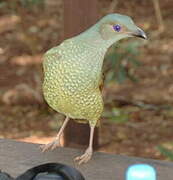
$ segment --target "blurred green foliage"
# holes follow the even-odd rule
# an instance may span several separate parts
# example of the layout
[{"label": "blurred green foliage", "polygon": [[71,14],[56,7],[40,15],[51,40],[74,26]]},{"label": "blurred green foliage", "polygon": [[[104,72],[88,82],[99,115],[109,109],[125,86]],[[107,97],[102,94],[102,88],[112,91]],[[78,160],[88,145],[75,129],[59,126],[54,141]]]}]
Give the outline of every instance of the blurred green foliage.
[{"label": "blurred green foliage", "polygon": [[[106,75],[105,78],[105,83],[108,84],[116,80],[118,83],[122,83],[126,80],[129,79],[134,82],[138,82],[139,79],[136,77],[135,72],[136,68],[138,68],[141,64],[141,63],[138,59],[140,51],[142,51],[138,49],[144,44],[140,41],[128,41],[126,40],[112,46],[107,53],[104,67],[104,71]],[[118,108],[114,106],[113,106],[111,110],[105,112],[103,116],[116,123],[124,123],[128,121],[129,117],[129,112],[128,112],[122,108]]]},{"label": "blurred green foliage", "polygon": [[138,61],[139,51],[139,47],[144,44],[138,41],[124,41],[126,42],[121,42],[117,45],[113,45],[109,51],[106,57],[105,66],[106,77],[105,78],[105,82],[108,83],[115,79],[118,83],[122,83],[127,79],[129,79],[135,82],[139,81],[138,80],[138,79],[135,75],[135,69],[142,64],[140,63],[142,62]]},{"label": "blurred green foliage", "polygon": [[6,5],[8,3],[2,0],[0,0],[0,8],[4,8]]},{"label": "blurred green foliage", "polygon": [[44,5],[45,0],[14,0],[9,3],[9,1],[4,0],[0,0],[0,9],[9,7],[11,11],[16,11],[18,4],[19,4],[23,5],[21,6],[25,8],[31,8],[29,7],[40,5]]},{"label": "blurred green foliage", "polygon": [[124,110],[120,108],[114,107],[110,110],[112,111],[105,111],[103,115],[103,117],[104,117],[108,119],[113,122],[120,123],[124,123],[128,121],[129,117],[129,113],[128,113]]},{"label": "blurred green foliage", "polygon": [[44,0],[20,0],[20,1],[22,5],[22,6],[27,7],[34,5],[37,5],[44,4]]},{"label": "blurred green foliage", "polygon": [[173,151],[170,150],[161,145],[160,145],[157,147],[158,149],[161,153],[162,154],[168,158],[169,159],[173,161]]}]

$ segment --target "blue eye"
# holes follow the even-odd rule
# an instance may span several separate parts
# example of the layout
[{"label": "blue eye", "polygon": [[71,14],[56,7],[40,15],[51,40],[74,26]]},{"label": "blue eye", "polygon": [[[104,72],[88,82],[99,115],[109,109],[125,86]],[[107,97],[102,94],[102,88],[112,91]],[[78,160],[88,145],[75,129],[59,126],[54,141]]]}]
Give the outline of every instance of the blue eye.
[{"label": "blue eye", "polygon": [[113,28],[115,31],[119,32],[121,30],[121,26],[117,24],[118,25],[114,25]]}]

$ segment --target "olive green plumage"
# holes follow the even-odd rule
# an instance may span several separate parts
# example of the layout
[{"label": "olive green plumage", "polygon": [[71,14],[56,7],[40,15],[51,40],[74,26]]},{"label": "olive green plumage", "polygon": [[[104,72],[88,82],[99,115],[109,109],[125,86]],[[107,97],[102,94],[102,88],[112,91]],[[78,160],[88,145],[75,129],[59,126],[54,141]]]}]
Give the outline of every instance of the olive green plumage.
[{"label": "olive green plumage", "polygon": [[[74,119],[84,119],[83,122],[88,122],[95,127],[100,117],[103,110],[103,102],[101,93],[99,87],[102,81],[102,66],[105,54],[107,50],[112,44],[121,39],[132,36],[132,34],[126,32],[130,31],[136,34],[139,29],[128,16],[125,16],[117,14],[110,14],[101,19],[98,23],[79,35],[70,39],[66,40],[59,45],[51,49],[45,53],[43,65],[44,69],[44,77],[43,90],[44,96],[48,104],[55,110],[66,115]],[[113,28],[114,24],[118,24],[122,26],[122,32],[116,32]]]},{"label": "olive green plumage", "polygon": [[44,56],[44,67],[45,77],[43,85],[43,90],[45,98],[49,105],[55,110],[66,115],[67,116],[75,119],[79,119],[88,120],[91,124],[95,125],[101,114],[103,110],[103,103],[101,93],[99,87],[101,80],[101,64],[100,59],[104,57],[104,53],[96,53],[96,48],[92,48],[88,45],[84,43],[80,43],[73,38],[65,41],[59,46],[53,48],[47,52]]},{"label": "olive green plumage", "polygon": [[136,36],[146,38],[146,36],[144,32],[136,26],[130,17],[118,14],[109,14],[103,18],[90,28],[77,36],[64,41],[58,46],[51,49],[45,53],[43,62],[44,72],[43,93],[48,104],[55,110],[66,115],[65,120],[57,135],[53,141],[41,147],[43,152],[50,149],[52,150],[59,146],[61,136],[70,118],[72,118],[81,122],[89,122],[90,126],[90,134],[89,145],[84,154],[75,158],[80,164],[88,162],[91,158],[93,153],[93,139],[95,126],[99,124],[99,119],[103,110],[103,102],[100,87],[102,84],[102,67],[105,53],[110,46],[123,38]]}]

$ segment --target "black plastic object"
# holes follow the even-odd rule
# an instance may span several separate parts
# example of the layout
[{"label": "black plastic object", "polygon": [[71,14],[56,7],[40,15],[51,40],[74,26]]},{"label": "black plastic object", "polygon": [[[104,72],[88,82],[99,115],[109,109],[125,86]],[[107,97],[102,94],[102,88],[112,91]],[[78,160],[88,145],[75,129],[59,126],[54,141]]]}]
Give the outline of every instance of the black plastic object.
[{"label": "black plastic object", "polygon": [[4,173],[0,172],[0,180],[85,180],[81,173],[76,169],[72,167],[63,164],[57,163],[46,163],[48,164],[43,164],[32,168],[26,171],[26,172],[19,176],[15,179],[6,173]]}]

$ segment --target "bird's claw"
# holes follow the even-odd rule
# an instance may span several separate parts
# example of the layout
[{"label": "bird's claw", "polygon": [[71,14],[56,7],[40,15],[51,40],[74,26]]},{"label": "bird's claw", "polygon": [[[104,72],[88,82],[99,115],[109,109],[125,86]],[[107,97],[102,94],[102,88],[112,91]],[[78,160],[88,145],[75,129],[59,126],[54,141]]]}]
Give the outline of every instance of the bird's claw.
[{"label": "bird's claw", "polygon": [[85,163],[86,163],[91,159],[93,152],[93,150],[91,149],[87,149],[84,154],[75,158],[74,161],[78,161],[78,163],[79,165]]},{"label": "bird's claw", "polygon": [[41,151],[44,152],[48,151],[49,150],[53,150],[57,147],[60,146],[59,138],[54,138],[56,139],[51,142],[47,144],[43,145],[40,146]]}]

